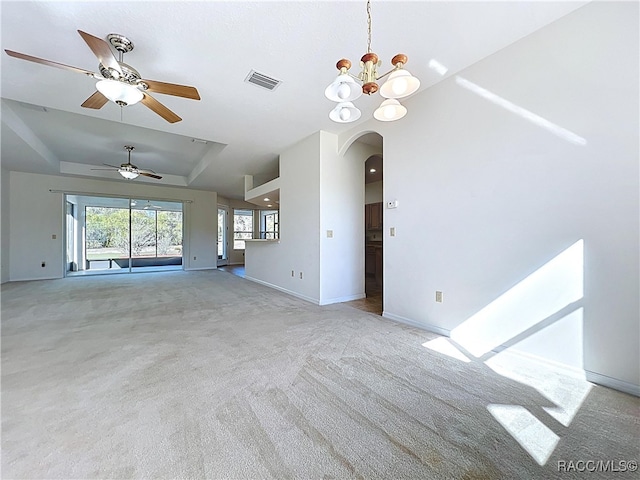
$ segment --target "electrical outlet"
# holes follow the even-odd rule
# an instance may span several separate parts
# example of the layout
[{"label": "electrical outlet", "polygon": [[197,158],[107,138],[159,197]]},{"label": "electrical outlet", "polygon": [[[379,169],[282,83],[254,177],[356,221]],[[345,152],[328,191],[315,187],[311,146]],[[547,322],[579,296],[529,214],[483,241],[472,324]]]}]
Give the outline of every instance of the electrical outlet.
[{"label": "electrical outlet", "polygon": [[197,257],[195,255],[193,258],[194,262],[195,261]]},{"label": "electrical outlet", "polygon": [[327,238],[333,238],[333,230],[327,230]]},{"label": "electrical outlet", "polygon": [[390,227],[390,236],[393,237],[396,235],[396,231],[395,227]]},{"label": "electrical outlet", "polygon": [[300,272],[299,274],[299,278],[302,279],[303,277],[303,272]]},{"label": "electrical outlet", "polygon": [[46,262],[44,261],[41,262],[41,267],[44,267],[42,268],[46,267]]},{"label": "electrical outlet", "polygon": [[57,235],[56,234],[52,234],[52,239],[55,239],[53,240],[57,239]]},{"label": "electrical outlet", "polygon": [[443,301],[443,292],[441,291],[436,291],[435,294],[435,301],[439,303],[442,303]]},{"label": "electrical outlet", "polygon": [[294,277],[295,275],[295,273],[293,269],[291,272],[291,276]]}]

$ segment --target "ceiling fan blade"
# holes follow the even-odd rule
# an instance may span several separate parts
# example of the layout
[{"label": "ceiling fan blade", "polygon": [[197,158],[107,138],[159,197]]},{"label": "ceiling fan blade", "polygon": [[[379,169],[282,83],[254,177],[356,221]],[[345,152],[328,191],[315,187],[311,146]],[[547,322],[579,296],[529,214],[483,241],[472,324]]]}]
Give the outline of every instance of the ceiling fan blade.
[{"label": "ceiling fan blade", "polygon": [[157,174],[142,170],[138,170],[139,175],[150,177],[156,179],[162,179],[162,176],[157,175]]},{"label": "ceiling fan blade", "polygon": [[122,167],[120,166],[116,166],[104,163],[103,164],[103,165],[111,167],[116,169],[120,169]]},{"label": "ceiling fan blade", "polygon": [[82,31],[78,29],[78,32],[82,37],[103,66],[117,71],[118,73],[123,74],[123,72],[117,59],[114,55],[108,43],[104,40]]},{"label": "ceiling fan blade", "polygon": [[142,103],[170,123],[175,123],[182,120],[181,118],[157,100],[145,92],[143,98],[140,103]]},{"label": "ceiling fan blade", "polygon": [[117,171],[112,168],[92,168],[89,170],[109,171]]},{"label": "ceiling fan blade", "polygon": [[141,81],[148,85],[148,91],[155,93],[159,93],[197,100],[201,100],[199,94],[195,87],[187,86],[144,79]]},{"label": "ceiling fan blade", "polygon": [[81,106],[85,108],[98,109],[102,108],[108,101],[107,97],[98,91],[97,91],[84,101]]},{"label": "ceiling fan blade", "polygon": [[8,55],[12,57],[46,65],[71,71],[84,74],[89,76],[93,76],[96,74],[94,72],[71,66],[36,57],[5,49],[5,51]]}]

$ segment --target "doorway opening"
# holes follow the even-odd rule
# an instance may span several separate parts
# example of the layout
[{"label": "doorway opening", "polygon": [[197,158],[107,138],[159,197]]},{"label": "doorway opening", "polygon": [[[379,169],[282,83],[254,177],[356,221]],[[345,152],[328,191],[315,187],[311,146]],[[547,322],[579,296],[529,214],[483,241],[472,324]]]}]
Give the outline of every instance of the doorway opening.
[{"label": "doorway opening", "polygon": [[384,236],[383,227],[383,155],[372,155],[364,162],[365,188],[365,284],[366,306],[368,311],[383,314],[383,267],[384,249],[383,240]]},{"label": "doorway opening", "polygon": [[66,276],[133,273],[151,271],[181,270],[183,263],[183,202],[159,201],[148,199],[105,197],[68,194],[65,199],[66,203],[65,229],[67,257],[65,263]]},{"label": "doorway opening", "polygon": [[354,205],[360,205],[362,214],[358,225],[354,225],[353,230],[357,243],[362,246],[355,250],[357,257],[351,259],[354,273],[361,289],[358,293],[365,297],[347,302],[350,306],[379,315],[383,315],[384,287],[384,219],[383,196],[383,138],[378,132],[366,131],[354,135],[341,146],[338,152],[352,163],[354,169],[358,169],[353,192]]}]

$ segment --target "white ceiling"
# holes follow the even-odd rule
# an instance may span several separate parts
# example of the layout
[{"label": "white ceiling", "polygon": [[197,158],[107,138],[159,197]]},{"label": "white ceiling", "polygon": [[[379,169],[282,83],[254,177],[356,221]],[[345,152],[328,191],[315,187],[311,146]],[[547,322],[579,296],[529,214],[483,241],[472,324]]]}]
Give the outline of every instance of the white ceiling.
[{"label": "white ceiling", "polygon": [[[1,2],[1,36],[2,48],[97,72],[98,61],[76,30],[82,30],[104,39],[110,32],[128,36],[136,47],[123,58],[147,79],[196,86],[202,99],[198,101],[155,93],[156,98],[184,119],[171,125],[141,104],[122,109],[111,102],[98,111],[79,107],[95,90],[95,80],[80,74],[13,58],[1,53],[2,132],[1,140],[2,166],[14,170],[55,174],[96,175],[118,181],[118,173],[90,170],[104,163],[119,165],[128,159],[123,145],[135,145],[131,163],[164,175],[161,181],[140,178],[135,180],[213,190],[226,197],[243,198],[243,175],[250,174],[268,180],[277,175],[277,154],[318,129],[339,133],[354,126],[331,123],[327,116],[334,104],[324,97],[324,89],[336,76],[335,63],[344,56],[352,61],[356,75],[359,58],[366,52],[367,28],[366,1],[289,1],[285,2],[201,1],[89,1]],[[406,68],[421,80],[421,91],[444,79],[427,66],[432,58],[449,67],[448,77],[583,5],[587,2],[449,2],[372,0],[372,50],[379,55],[387,72],[392,55],[403,52],[410,58]],[[243,81],[252,69],[283,81],[278,88],[270,92]],[[363,113],[361,121],[368,120],[382,99],[376,95],[355,101]],[[206,145],[191,139],[207,140]]]}]

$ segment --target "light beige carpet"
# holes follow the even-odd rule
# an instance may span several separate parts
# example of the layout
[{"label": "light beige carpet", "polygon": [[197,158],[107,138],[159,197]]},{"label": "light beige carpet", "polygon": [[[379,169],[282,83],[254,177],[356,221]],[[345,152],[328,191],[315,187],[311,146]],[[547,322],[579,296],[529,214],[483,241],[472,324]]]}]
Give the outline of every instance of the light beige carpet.
[{"label": "light beige carpet", "polygon": [[4,284],[2,288],[2,478],[55,478],[378,479],[462,479],[637,478],[637,473],[574,472],[566,470],[567,461],[638,461],[639,399],[498,354],[488,362],[456,358],[450,340],[343,305],[320,307],[220,271],[105,276]]}]

